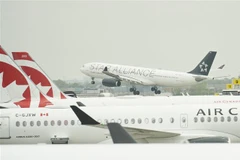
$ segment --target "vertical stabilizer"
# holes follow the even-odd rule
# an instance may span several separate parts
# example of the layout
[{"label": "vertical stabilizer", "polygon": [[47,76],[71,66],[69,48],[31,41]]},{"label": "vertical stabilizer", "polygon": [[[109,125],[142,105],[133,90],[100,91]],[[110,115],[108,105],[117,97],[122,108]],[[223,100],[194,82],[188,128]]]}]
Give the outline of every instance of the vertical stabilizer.
[{"label": "vertical stabilizer", "polygon": [[52,105],[52,104],[38,89],[34,84],[26,75],[17,65],[2,47],[0,45],[0,75],[2,83],[0,87],[1,91],[1,93],[8,93],[10,98],[13,103],[21,107],[21,108],[40,107],[44,107],[48,105]]},{"label": "vertical stabilizer", "polygon": [[203,75],[207,76],[208,75],[211,68],[213,62],[215,58],[217,52],[215,51],[209,51],[208,53],[200,62],[192,71],[188,72],[189,73],[199,75]]},{"label": "vertical stabilizer", "polygon": [[45,94],[50,97],[61,99],[66,99],[67,97],[54,83],[41,68],[32,58],[27,52],[12,52],[13,58],[17,65],[21,67],[24,72],[28,75],[33,82],[39,89],[39,90]]}]

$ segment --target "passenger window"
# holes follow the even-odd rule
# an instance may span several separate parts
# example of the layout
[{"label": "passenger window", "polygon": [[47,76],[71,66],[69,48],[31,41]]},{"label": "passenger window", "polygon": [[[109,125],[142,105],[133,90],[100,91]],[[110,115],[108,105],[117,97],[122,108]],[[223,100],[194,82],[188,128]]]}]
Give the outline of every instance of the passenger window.
[{"label": "passenger window", "polygon": [[39,121],[37,121],[37,126],[40,126],[41,124],[41,122]]},{"label": "passenger window", "polygon": [[20,122],[18,120],[16,123],[17,128],[18,127],[20,126]]},{"label": "passenger window", "polygon": [[48,126],[48,121],[46,119],[44,122],[44,126]]},{"label": "passenger window", "polygon": [[186,122],[186,118],[184,116],[182,119],[183,124],[184,123]]},{"label": "passenger window", "polygon": [[[75,125],[75,121],[73,120],[71,120],[71,125]],[[101,124],[101,119],[100,122]]]},{"label": "passenger window", "polygon": [[211,117],[208,117],[207,120],[209,122],[211,122]]},{"label": "passenger window", "polygon": [[171,124],[172,123],[174,122],[174,118],[171,117],[170,120]]},{"label": "passenger window", "polygon": [[224,117],[221,117],[221,122],[224,122]]},{"label": "passenger window", "polygon": [[64,123],[65,126],[69,125],[68,124],[68,120],[65,120]]},{"label": "passenger window", "polygon": [[61,120],[58,120],[57,122],[58,126],[61,126]]},{"label": "passenger window", "polygon": [[142,119],[140,118],[138,118],[138,123],[141,124],[142,123]]},{"label": "passenger window", "polygon": [[23,126],[26,127],[27,123],[26,121],[23,121]]},{"label": "passenger window", "polygon": [[204,117],[201,117],[200,121],[203,122],[204,122]]},{"label": "passenger window", "polygon": [[194,117],[194,121],[195,123],[199,120],[198,119],[197,117]]},{"label": "passenger window", "polygon": [[152,118],[152,122],[153,124],[157,121],[156,120],[155,118]]},{"label": "passenger window", "polygon": [[162,120],[164,119],[160,118],[158,119],[159,123],[162,123],[164,121]]},{"label": "passenger window", "polygon": [[217,122],[218,120],[218,118],[216,117],[214,117],[214,122]]},{"label": "passenger window", "polygon": [[119,117],[118,122],[120,125],[122,122],[122,121]]},{"label": "passenger window", "polygon": [[34,126],[34,121],[30,121],[30,126]]},{"label": "passenger window", "polygon": [[237,122],[238,121],[238,117],[236,116],[234,116],[234,121]]},{"label": "passenger window", "polygon": [[124,120],[125,124],[128,124],[128,119],[126,119]]},{"label": "passenger window", "polygon": [[145,118],[145,123],[148,124],[149,120],[148,118]]},{"label": "passenger window", "polygon": [[229,122],[231,121],[231,117],[229,115],[227,118],[228,123]]},{"label": "passenger window", "polygon": [[134,124],[135,123],[135,119],[131,119],[131,123]]},{"label": "passenger window", "polygon": [[51,126],[54,126],[55,125],[55,121],[53,119],[51,122]]}]

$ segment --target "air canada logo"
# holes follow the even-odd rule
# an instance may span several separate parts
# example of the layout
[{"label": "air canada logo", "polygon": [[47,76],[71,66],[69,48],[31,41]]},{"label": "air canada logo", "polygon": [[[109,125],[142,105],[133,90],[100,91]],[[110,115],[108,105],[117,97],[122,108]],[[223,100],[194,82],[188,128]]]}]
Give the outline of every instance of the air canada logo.
[{"label": "air canada logo", "polygon": [[208,66],[204,61],[199,65],[200,68],[200,72],[207,72],[208,70]]},{"label": "air canada logo", "polygon": [[29,108],[31,100],[30,91],[30,89],[27,81],[25,78],[16,68],[9,64],[2,62],[0,62],[0,74],[2,74],[2,82],[1,87],[6,89],[8,90],[11,97],[11,98],[15,99],[19,99],[14,102],[14,103],[22,108]]},{"label": "air canada logo", "polygon": [[[25,66],[21,66],[21,67],[24,71],[34,83],[34,84],[38,86],[43,93],[50,97],[54,97],[53,92],[53,90],[51,84],[44,74],[36,69],[31,67]],[[63,94],[63,96],[61,96],[61,99],[65,99],[66,98]]]},{"label": "air canada logo", "polygon": [[50,82],[48,80],[42,73],[35,69],[30,67],[24,66],[21,67],[24,71],[34,83],[36,85],[40,88],[42,92],[50,97],[53,97],[53,92]]}]

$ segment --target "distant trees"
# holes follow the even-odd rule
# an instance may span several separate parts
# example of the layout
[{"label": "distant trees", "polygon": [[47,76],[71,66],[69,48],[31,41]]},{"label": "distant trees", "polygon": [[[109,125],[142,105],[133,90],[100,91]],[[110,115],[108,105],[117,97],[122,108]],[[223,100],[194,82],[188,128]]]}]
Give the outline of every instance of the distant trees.
[{"label": "distant trees", "polygon": [[[232,79],[224,78],[226,79],[218,80],[211,80],[197,84],[198,85],[193,85],[181,87],[168,87],[158,86],[163,89],[162,90],[164,93],[164,89],[167,92],[171,91],[173,95],[182,95],[182,93],[186,94],[187,93],[191,95],[212,95],[216,93],[221,91],[226,88],[226,84],[231,83]],[[120,87],[122,88],[116,87],[110,88],[102,86],[101,81],[96,80],[96,84],[92,85],[89,81],[78,81],[80,82],[73,81],[75,82],[69,81],[69,82],[58,79],[59,80],[54,80],[54,83],[63,91],[69,90],[76,91],[80,91],[86,88],[94,88],[99,89],[108,88],[109,91],[116,92],[123,92],[127,93],[129,92],[129,88],[131,85],[129,84],[125,87]],[[138,85],[139,90],[141,90],[147,94],[153,93],[148,88],[150,87],[148,86],[144,86]]]}]

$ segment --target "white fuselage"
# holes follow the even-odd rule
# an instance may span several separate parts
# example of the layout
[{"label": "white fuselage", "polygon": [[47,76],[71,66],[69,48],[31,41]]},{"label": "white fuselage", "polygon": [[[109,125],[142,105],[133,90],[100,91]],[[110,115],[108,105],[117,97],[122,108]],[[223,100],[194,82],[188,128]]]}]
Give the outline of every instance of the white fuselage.
[{"label": "white fuselage", "polygon": [[87,75],[94,78],[102,78],[100,79],[109,78],[113,78],[103,73],[102,72],[106,66],[108,69],[108,71],[116,75],[128,77],[135,79],[139,81],[143,82],[143,85],[148,85],[152,86],[156,85],[165,86],[184,86],[196,84],[203,80],[197,81],[195,80],[195,76],[201,77],[204,80],[210,78],[207,76],[194,75],[189,73],[172,71],[166,70],[147,68],[141,67],[137,67],[124,65],[120,65],[103,63],[88,63],[83,65],[81,69],[82,72]]},{"label": "white fuselage", "polygon": [[[223,104],[199,105],[195,105],[157,106],[126,106],[104,107],[82,107],[81,109],[90,116],[104,125],[108,122],[119,122],[124,127],[129,127],[148,130],[164,132],[171,132],[180,134],[180,136],[172,137],[162,137],[151,135],[138,135],[138,141],[145,143],[184,143],[188,139],[193,138],[215,136],[220,136],[229,137],[232,142],[240,142],[240,133],[239,120],[240,108],[240,104],[231,104],[227,105]],[[109,133],[107,129],[91,126],[84,126],[79,122],[71,109],[44,109],[0,109],[1,131],[1,144],[17,144],[52,143],[51,138],[69,138],[68,143],[100,143],[109,140]]]},{"label": "white fuselage", "polygon": [[[82,104],[86,106],[86,107],[97,106],[99,107],[104,106],[137,106],[158,106],[169,105],[190,104],[198,104],[196,103],[205,104],[240,104],[240,97],[238,96],[184,96],[145,96],[131,95],[133,96],[129,96],[107,97],[85,97],[77,98],[59,99],[53,98],[49,100],[55,105],[50,105],[46,107],[69,108],[71,104],[72,105],[79,106],[78,104]],[[7,102],[9,103],[0,103],[1,108],[2,107],[11,108],[20,108],[20,107],[11,102]],[[32,103],[31,101],[32,106],[29,108],[38,108],[39,102],[39,101],[32,99]]]}]

